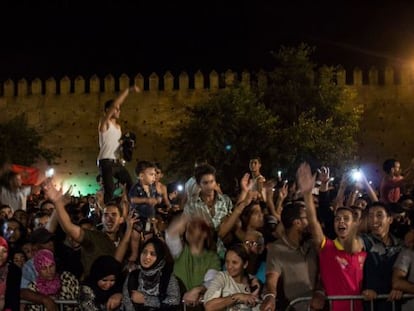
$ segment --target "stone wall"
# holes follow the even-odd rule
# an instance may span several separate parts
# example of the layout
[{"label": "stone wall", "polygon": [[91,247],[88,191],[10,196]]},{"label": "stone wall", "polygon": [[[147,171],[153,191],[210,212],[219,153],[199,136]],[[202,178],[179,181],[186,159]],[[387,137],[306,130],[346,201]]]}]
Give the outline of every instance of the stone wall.
[{"label": "stone wall", "polygon": [[[95,177],[98,173],[96,158],[98,152],[97,123],[103,111],[104,101],[117,96],[118,92],[129,86],[132,82],[128,76],[122,75],[117,79],[110,75],[102,79],[94,75],[89,79],[78,77],[72,81],[67,76],[58,81],[52,78],[45,81],[37,79],[29,82],[23,79],[17,82],[9,80],[3,83],[0,101],[0,123],[23,112],[27,113],[29,124],[37,129],[44,137],[44,144],[53,149],[59,150],[62,156],[56,168],[57,179],[73,185],[75,192],[90,193],[96,189]],[[339,71],[337,81],[339,85],[344,85],[357,91],[356,103],[364,105],[365,109],[360,136],[360,162],[370,170],[370,178],[377,180],[381,174],[379,166],[386,157],[397,157],[405,166],[413,155],[414,137],[411,133],[411,126],[414,122],[414,87],[410,70],[406,68],[396,72],[391,68],[380,71],[374,68],[365,73],[358,69],[351,72]],[[168,71],[161,79],[154,73],[146,78],[139,74],[133,79],[144,91],[138,94],[131,93],[123,105],[120,119],[123,131],[131,131],[137,134],[137,144],[133,158],[155,160],[165,164],[168,157],[166,146],[170,135],[174,129],[186,116],[186,107],[192,106],[212,93],[231,84],[236,78],[246,85],[250,84],[250,73],[244,72],[239,74],[229,70],[221,75],[214,71],[208,74],[198,72],[191,77],[183,71],[177,78]],[[258,83],[266,83],[264,72],[258,74]],[[134,161],[127,165],[132,175]]]}]

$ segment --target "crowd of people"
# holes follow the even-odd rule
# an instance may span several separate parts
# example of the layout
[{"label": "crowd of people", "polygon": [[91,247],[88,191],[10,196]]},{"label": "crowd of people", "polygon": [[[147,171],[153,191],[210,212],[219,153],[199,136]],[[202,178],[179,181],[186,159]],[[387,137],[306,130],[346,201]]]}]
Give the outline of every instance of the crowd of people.
[{"label": "crowd of people", "polygon": [[[122,163],[120,148],[122,135],[118,121],[121,105],[130,92],[140,92],[136,85],[122,92],[118,98],[105,104],[103,116],[99,123],[100,152],[98,158],[102,186],[97,193],[82,197],[75,197],[58,189],[50,177],[36,187],[23,186],[20,174],[12,171],[2,171],[0,194],[0,214],[2,230],[0,240],[0,310],[38,310],[43,306],[48,310],[59,310],[56,300],[75,301],[64,306],[65,310],[182,310],[184,306],[188,310],[284,310],[295,298],[306,297],[310,299],[294,305],[294,310],[321,310],[328,308],[325,297],[359,295],[364,299],[332,301],[331,308],[336,311],[369,309],[372,301],[375,310],[413,310],[414,301],[403,294],[414,294],[414,204],[413,200],[414,160],[404,172],[395,158],[384,161],[384,177],[376,190],[362,172],[353,177],[346,171],[338,185],[333,183],[328,167],[312,168],[306,163],[299,165],[295,179],[287,182],[280,176],[269,180],[263,175],[260,156],[252,156],[240,181],[237,196],[229,196],[220,189],[215,168],[204,159],[196,159],[193,176],[189,177],[182,191],[173,183],[164,185],[161,164],[148,161],[139,161],[135,168],[135,183]],[[121,195],[115,195],[116,180],[121,184]],[[379,295],[387,295],[387,299],[377,299]]]}]

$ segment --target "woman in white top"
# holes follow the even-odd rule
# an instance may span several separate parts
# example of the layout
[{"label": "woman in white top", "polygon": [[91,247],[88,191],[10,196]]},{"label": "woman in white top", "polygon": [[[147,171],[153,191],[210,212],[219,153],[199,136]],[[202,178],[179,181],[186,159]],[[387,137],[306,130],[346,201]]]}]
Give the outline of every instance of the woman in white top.
[{"label": "woman in white top", "polygon": [[219,272],[211,282],[204,296],[204,306],[206,311],[225,310],[229,311],[242,310],[244,311],[259,310],[258,299],[260,290],[258,281],[247,274],[246,270],[248,263],[247,259],[248,255],[244,245],[240,244],[235,244],[228,249],[226,253],[225,260],[226,271]]}]

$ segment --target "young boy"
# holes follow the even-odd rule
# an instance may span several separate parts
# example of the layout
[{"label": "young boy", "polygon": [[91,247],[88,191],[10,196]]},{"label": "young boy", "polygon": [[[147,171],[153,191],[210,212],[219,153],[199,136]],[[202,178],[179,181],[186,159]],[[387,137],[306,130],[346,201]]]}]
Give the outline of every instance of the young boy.
[{"label": "young boy", "polygon": [[156,190],[155,180],[156,174],[156,168],[154,163],[147,161],[141,161],[137,163],[135,171],[139,181],[130,189],[128,197],[131,204],[131,212],[136,213],[140,219],[141,227],[133,231],[131,238],[131,255],[129,258],[129,262],[135,262],[138,256],[139,241],[140,231],[149,231],[147,223],[153,219],[155,215],[155,206],[161,202],[162,198],[160,194]]}]

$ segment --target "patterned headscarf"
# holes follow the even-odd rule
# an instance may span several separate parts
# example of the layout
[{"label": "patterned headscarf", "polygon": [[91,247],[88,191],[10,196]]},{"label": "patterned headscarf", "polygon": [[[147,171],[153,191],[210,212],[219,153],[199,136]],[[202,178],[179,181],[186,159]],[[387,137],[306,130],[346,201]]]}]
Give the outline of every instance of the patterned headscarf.
[{"label": "patterned headscarf", "polygon": [[34,266],[37,272],[38,274],[42,268],[50,265],[55,264],[54,254],[49,250],[45,249],[43,249],[36,252],[36,253],[33,260],[34,262]]},{"label": "patterned headscarf", "polygon": [[54,254],[49,250],[43,249],[38,251],[37,251],[33,258],[34,267],[38,275],[36,279],[36,287],[39,292],[45,295],[55,295],[59,293],[61,286],[60,278],[57,273],[52,280],[45,279],[40,276],[40,270],[45,267],[55,264]]}]

